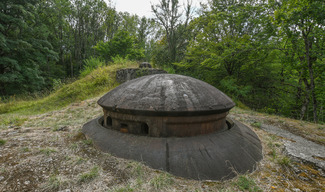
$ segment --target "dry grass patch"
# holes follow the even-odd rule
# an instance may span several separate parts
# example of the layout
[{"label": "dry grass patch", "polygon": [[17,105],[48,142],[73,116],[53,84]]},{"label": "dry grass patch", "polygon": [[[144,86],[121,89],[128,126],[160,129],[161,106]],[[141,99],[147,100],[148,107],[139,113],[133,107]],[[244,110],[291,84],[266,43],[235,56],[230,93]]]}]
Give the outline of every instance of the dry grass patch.
[{"label": "dry grass patch", "polygon": [[[0,191],[58,191],[68,189],[72,191],[172,191],[273,191],[325,191],[324,173],[310,166],[292,160],[283,153],[283,145],[280,138],[264,131],[256,126],[251,126],[262,141],[264,159],[258,164],[255,172],[241,175],[226,181],[199,181],[186,179],[174,176],[162,171],[152,169],[142,163],[115,157],[110,154],[104,153],[96,149],[88,139],[80,132],[82,125],[88,121],[101,115],[101,108],[96,104],[97,98],[74,103],[63,109],[38,115],[28,115],[20,117],[29,119],[21,124],[19,128],[6,126],[0,129],[0,138],[5,138],[6,143],[0,147]],[[269,117],[235,108],[231,115],[249,125],[254,122],[266,122]],[[292,121],[288,121],[289,126]]]}]

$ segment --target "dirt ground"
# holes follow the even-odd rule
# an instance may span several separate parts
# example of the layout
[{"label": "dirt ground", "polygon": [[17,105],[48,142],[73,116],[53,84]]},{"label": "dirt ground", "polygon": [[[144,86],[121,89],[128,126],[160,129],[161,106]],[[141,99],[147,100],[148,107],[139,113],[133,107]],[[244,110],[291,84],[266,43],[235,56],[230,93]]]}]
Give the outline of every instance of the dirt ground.
[{"label": "dirt ground", "polygon": [[237,176],[233,179],[225,181],[196,181],[173,176],[162,171],[152,169],[138,162],[118,158],[98,150],[92,145],[92,141],[87,139],[80,131],[83,124],[92,119],[101,115],[101,109],[96,103],[98,97],[78,103],[75,103],[61,110],[50,112],[40,115],[29,115],[5,114],[0,118],[11,120],[0,125],[0,174],[0,191],[127,191],[297,191],[325,191],[325,175],[323,170],[292,159],[283,153],[283,146],[281,138],[259,129],[259,122],[270,122],[274,125],[284,128],[289,128],[298,134],[306,129],[316,131],[319,137],[315,139],[311,134],[306,134],[305,138],[311,138],[324,145],[322,139],[324,131],[323,126],[306,123],[274,116],[268,116],[250,111],[236,108],[232,110],[231,117],[244,123],[253,129],[262,141],[264,158],[258,165],[255,172]]}]

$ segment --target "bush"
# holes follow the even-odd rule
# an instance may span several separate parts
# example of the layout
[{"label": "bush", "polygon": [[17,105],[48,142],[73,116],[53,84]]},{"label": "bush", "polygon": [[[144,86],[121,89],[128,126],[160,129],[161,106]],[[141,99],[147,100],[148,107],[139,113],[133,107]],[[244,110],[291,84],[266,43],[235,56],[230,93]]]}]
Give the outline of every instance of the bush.
[{"label": "bush", "polygon": [[98,58],[94,57],[90,57],[89,59],[85,59],[84,62],[85,63],[84,67],[80,72],[80,77],[84,77],[86,76],[99,67],[101,67],[105,65],[105,63]]}]

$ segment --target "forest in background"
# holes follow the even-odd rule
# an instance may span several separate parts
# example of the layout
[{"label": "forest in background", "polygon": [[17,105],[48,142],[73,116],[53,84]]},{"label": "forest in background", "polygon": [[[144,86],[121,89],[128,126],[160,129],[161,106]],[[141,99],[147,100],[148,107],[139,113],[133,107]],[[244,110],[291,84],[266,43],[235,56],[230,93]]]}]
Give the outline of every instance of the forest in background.
[{"label": "forest in background", "polygon": [[321,0],[212,0],[195,11],[190,2],[183,6],[178,0],[161,0],[159,4],[152,5],[153,19],[116,11],[114,7],[102,0],[1,0],[0,5],[0,98],[4,102],[14,96],[50,90],[69,79],[74,79],[87,75],[92,69],[122,60],[149,61],[156,67],[163,68],[173,73],[188,75],[210,83],[230,96],[240,105],[249,107],[255,110],[315,122],[325,122],[324,108],[325,104],[325,2]]}]

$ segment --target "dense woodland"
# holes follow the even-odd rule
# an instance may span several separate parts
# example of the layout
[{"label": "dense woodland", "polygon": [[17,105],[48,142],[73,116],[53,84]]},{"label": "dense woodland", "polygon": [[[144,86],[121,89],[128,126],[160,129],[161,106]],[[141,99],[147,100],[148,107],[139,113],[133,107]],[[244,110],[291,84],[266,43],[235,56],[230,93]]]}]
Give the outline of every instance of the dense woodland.
[{"label": "dense woodland", "polygon": [[208,4],[202,4],[199,9],[193,7],[189,1],[185,6],[177,0],[161,0],[159,4],[152,5],[153,18],[143,18],[124,12],[117,12],[114,7],[102,0],[1,0],[0,5],[0,95],[3,101],[11,96],[50,90],[59,83],[71,79],[79,78],[92,69],[123,59],[141,61],[148,61],[159,67],[175,73],[191,76],[205,81],[215,86],[232,97],[240,105],[244,105],[256,110],[316,122],[325,122],[325,0],[210,0]]}]

